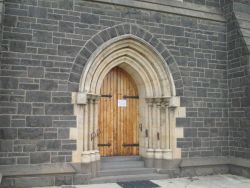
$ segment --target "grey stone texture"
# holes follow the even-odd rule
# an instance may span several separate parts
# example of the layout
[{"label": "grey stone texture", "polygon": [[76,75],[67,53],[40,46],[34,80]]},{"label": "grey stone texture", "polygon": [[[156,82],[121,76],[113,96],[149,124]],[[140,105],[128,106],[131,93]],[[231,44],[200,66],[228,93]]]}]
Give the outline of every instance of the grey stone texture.
[{"label": "grey stone texture", "polygon": [[[200,1],[190,0],[185,1],[215,7],[223,6],[227,22],[202,19],[151,11],[91,2],[92,1],[62,0],[29,0],[25,1],[9,0],[5,2],[1,58],[0,103],[0,165],[13,164],[31,164],[65,162],[71,162],[72,152],[76,147],[75,140],[69,140],[69,128],[77,126],[71,102],[71,92],[78,91],[82,71],[92,53],[102,44],[112,38],[130,33],[146,41],[153,46],[166,61],[171,71],[176,87],[177,96],[181,96],[181,106],[186,107],[186,118],[177,118],[177,127],[184,127],[184,138],[177,139],[177,146],[182,148],[182,158],[213,156],[234,156],[246,158],[250,158],[250,142],[249,133],[250,101],[249,53],[237,28],[237,20],[231,18],[233,13],[232,4],[226,4],[222,1],[209,0]],[[77,178],[60,177],[56,181],[56,183],[78,181]]]}]

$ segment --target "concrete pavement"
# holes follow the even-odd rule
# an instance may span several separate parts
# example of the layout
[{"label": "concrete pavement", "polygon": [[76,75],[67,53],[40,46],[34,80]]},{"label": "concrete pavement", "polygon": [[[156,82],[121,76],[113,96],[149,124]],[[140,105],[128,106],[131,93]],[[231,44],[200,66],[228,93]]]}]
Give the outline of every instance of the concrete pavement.
[{"label": "concrete pavement", "polygon": [[[225,175],[220,175],[204,176],[188,178],[177,178],[173,179],[157,180],[151,180],[152,183],[159,185],[159,187],[166,188],[250,188],[250,179],[243,177],[227,174]],[[48,188],[122,188],[121,186],[116,183],[109,183],[105,184],[101,184],[79,185],[67,186],[55,187],[45,187]],[[130,187],[128,188],[145,188],[139,185],[138,186]],[[151,187],[146,187],[149,188]]]}]

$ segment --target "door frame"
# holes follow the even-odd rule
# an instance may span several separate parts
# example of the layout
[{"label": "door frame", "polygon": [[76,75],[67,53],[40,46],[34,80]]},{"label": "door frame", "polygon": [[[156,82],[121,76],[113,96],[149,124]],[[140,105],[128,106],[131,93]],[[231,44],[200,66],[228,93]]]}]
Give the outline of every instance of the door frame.
[{"label": "door frame", "polygon": [[[144,130],[140,135],[139,144],[140,144],[139,151],[140,155],[146,158],[167,159],[176,159],[181,158],[181,149],[177,147],[176,139],[183,137],[183,128],[177,128],[175,121],[176,117],[185,117],[185,108],[180,107],[180,98],[176,97],[176,93],[174,82],[168,66],[162,56],[148,43],[134,35],[128,34],[111,39],[99,47],[89,58],[82,75],[79,92],[72,93],[72,100],[75,105],[75,113],[77,117],[77,129],[71,128],[70,133],[71,137],[77,139],[77,149],[73,154],[73,161],[77,162],[88,163],[100,160],[100,156],[97,145],[96,139],[92,139],[96,133],[98,118],[98,105],[97,101],[100,95],[100,88],[105,75],[114,67],[118,66],[127,71],[137,84],[140,98],[139,107],[140,120],[143,124]],[[164,132],[164,143],[167,148],[158,148],[159,144],[156,140],[154,129],[152,126],[155,125],[160,129],[162,122],[161,118],[164,111],[166,116],[164,125],[168,131],[168,134]],[[147,130],[149,136],[145,136]]]}]

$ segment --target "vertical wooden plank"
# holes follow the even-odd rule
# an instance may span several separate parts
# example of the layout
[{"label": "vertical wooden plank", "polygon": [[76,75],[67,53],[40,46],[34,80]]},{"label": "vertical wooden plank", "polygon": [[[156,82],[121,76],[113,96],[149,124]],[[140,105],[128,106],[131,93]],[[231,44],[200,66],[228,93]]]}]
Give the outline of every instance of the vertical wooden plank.
[{"label": "vertical wooden plank", "polygon": [[99,137],[99,143],[104,144],[111,143],[112,145],[110,148],[106,147],[99,147],[102,156],[117,155],[138,155],[139,150],[138,147],[123,147],[123,144],[131,144],[138,143],[139,130],[138,127],[138,99],[127,99],[127,107],[118,107],[118,99],[122,99],[124,95],[131,96],[137,96],[138,94],[137,88],[135,83],[128,73],[120,68],[116,67],[109,72],[105,78],[101,89],[101,93],[106,95],[111,94],[113,98],[101,98],[99,106],[99,128],[103,131]]}]

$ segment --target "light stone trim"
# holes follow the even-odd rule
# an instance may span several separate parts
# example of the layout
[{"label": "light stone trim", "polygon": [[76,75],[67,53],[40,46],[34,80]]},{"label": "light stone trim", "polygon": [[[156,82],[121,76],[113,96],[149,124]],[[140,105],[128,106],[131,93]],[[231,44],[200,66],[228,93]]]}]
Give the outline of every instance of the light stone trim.
[{"label": "light stone trim", "polygon": [[[100,159],[100,155],[98,151],[97,141],[98,123],[98,100],[103,80],[109,71],[114,67],[118,66],[128,72],[135,81],[137,85],[139,93],[139,104],[140,122],[143,126],[143,130],[140,133],[139,139],[140,155],[147,158],[166,159],[176,159],[181,158],[181,150],[176,147],[176,138],[183,135],[183,129],[176,129],[175,116],[180,114],[180,98],[175,96],[175,87],[172,76],[167,65],[161,56],[147,43],[132,35],[129,34],[111,39],[98,48],[89,59],[83,71],[80,83],[79,93],[72,93],[72,101],[75,105],[75,113],[77,117],[77,131],[72,129],[71,135],[77,136],[77,149],[73,154],[73,162],[89,163]],[[145,129],[148,129],[148,137],[145,136]]]}]

